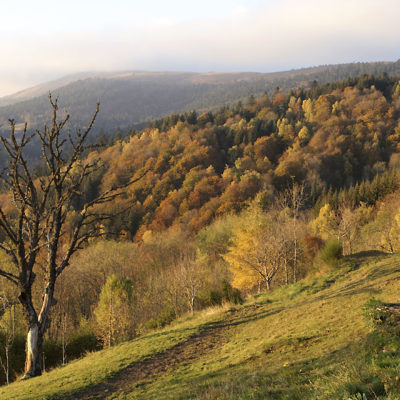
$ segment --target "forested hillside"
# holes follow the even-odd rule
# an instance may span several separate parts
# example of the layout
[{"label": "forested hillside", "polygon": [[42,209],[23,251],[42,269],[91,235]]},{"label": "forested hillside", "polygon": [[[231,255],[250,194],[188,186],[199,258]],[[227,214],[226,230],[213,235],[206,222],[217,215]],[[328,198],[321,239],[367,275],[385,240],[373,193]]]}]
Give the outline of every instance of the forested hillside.
[{"label": "forested hillside", "polygon": [[28,122],[32,128],[41,127],[49,117],[47,96],[49,91],[60,97],[60,103],[71,115],[72,126],[80,127],[89,119],[96,101],[100,100],[102,109],[94,128],[97,134],[113,135],[119,128],[126,131],[139,124],[176,112],[196,110],[214,110],[223,105],[231,105],[239,100],[246,100],[250,95],[261,96],[265,91],[271,96],[276,87],[280,87],[283,92],[300,87],[309,87],[314,80],[322,84],[365,74],[379,75],[384,72],[393,75],[400,75],[400,61],[395,62],[361,63],[323,66],[275,73],[190,73],[150,72],[88,73],[69,77],[20,92],[0,100],[0,131],[7,130],[7,120],[12,117],[19,123]]},{"label": "forested hillside", "polygon": [[[310,90],[301,90],[285,93],[278,91],[271,97],[252,98],[244,105],[240,103],[231,108],[225,107],[214,113],[174,115],[154,123],[149,128],[110,147],[103,152],[92,153],[88,158],[99,157],[104,161],[104,170],[97,184],[105,186],[121,184],[140,171],[147,171],[146,176],[129,189],[129,195],[121,203],[135,201],[129,216],[113,221],[113,228],[124,230],[129,237],[141,237],[145,231],[161,231],[175,224],[183,224],[196,233],[216,217],[243,209],[256,196],[266,209],[277,193],[295,183],[305,183],[309,196],[308,205],[312,206],[325,192],[351,188],[353,206],[361,201],[370,205],[385,193],[380,190],[371,199],[364,193],[363,182],[378,179],[389,167],[393,168],[399,165],[399,125],[400,89],[397,80],[384,76],[380,78],[363,77],[338,84],[314,87]],[[91,190],[96,191],[96,182],[92,182]]]},{"label": "forested hillside", "polygon": [[[44,350],[47,367],[78,357],[86,351],[113,345],[166,325],[181,315],[224,303],[240,304],[247,295],[292,284],[305,277],[335,271],[342,263],[342,257],[363,251],[396,252],[400,250],[400,79],[383,74],[377,77],[366,75],[344,81],[284,92],[280,90],[210,112],[189,112],[173,115],[153,122],[145,129],[115,141],[107,147],[88,152],[75,170],[99,161],[101,168],[82,181],[81,190],[70,194],[73,210],[67,214],[67,227],[71,227],[84,211],[83,206],[108,189],[122,186],[137,177],[138,181],[128,186],[124,194],[106,205],[98,205],[97,212],[112,213],[115,217],[94,225],[102,238],[88,240],[83,249],[75,254],[66,270],[57,282],[57,297],[62,300],[55,304]],[[23,370],[24,328],[15,288],[3,282],[2,290],[4,299],[0,353],[3,361],[7,350],[11,355],[10,380]],[[38,269],[33,292],[35,302],[40,303],[41,289],[45,281],[45,271]],[[15,206],[9,194],[5,192],[0,195],[1,208],[12,218]],[[64,245],[73,234],[72,228],[63,233],[60,240]],[[12,264],[5,253],[0,253],[2,262],[12,271]],[[42,170],[38,167],[35,172],[39,178]],[[44,251],[38,257],[48,257]]]}]

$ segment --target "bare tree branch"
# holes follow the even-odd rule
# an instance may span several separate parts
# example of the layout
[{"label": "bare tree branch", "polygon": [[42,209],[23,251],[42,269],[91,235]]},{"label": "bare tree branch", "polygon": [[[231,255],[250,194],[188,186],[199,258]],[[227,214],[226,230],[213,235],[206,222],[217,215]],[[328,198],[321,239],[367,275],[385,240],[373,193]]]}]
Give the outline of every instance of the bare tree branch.
[{"label": "bare tree branch", "polygon": [[[41,373],[40,352],[42,338],[50,322],[49,315],[51,307],[55,304],[54,292],[57,278],[67,267],[73,254],[84,246],[90,238],[99,237],[105,234],[100,228],[99,224],[129,209],[131,205],[115,213],[104,212],[101,206],[123,195],[126,188],[141,179],[147,171],[121,185],[115,186],[100,193],[75,210],[76,201],[84,195],[83,187],[89,178],[103,166],[99,161],[84,163],[82,158],[86,151],[95,147],[85,143],[93,127],[99,111],[98,103],[88,126],[83,131],[77,130],[74,135],[64,135],[63,130],[70,119],[68,114],[58,121],[58,98],[53,98],[49,93],[49,101],[52,112],[51,123],[29,135],[27,124],[24,125],[21,135],[17,134],[15,121],[10,120],[10,138],[0,137],[0,142],[8,156],[9,168],[1,173],[0,179],[13,201],[11,213],[6,207],[0,207],[0,228],[7,240],[0,244],[0,249],[8,254],[19,275],[0,269],[0,275],[17,286],[20,291],[18,298],[24,309],[30,337],[29,346],[37,346],[30,350],[26,365],[26,376],[33,376]],[[36,179],[24,155],[27,146],[35,136],[39,139],[42,157],[46,171],[43,177]],[[39,313],[35,309],[32,297],[32,290],[35,279],[35,271],[39,267],[44,273],[46,281]],[[67,242],[65,253],[61,245]],[[67,151],[66,146],[69,142],[71,148]],[[43,265],[38,261],[43,259]],[[74,219],[69,218],[74,214]]]}]

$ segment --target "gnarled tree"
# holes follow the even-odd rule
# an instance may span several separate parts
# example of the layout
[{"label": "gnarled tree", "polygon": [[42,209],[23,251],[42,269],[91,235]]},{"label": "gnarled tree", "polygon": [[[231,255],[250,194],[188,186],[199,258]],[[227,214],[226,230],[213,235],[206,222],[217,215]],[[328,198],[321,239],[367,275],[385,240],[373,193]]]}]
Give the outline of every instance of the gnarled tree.
[{"label": "gnarled tree", "polygon": [[[50,310],[56,302],[55,293],[57,279],[68,266],[72,255],[84,246],[89,238],[101,235],[101,221],[113,216],[101,211],[98,206],[114,199],[123,193],[123,189],[140,178],[135,179],[120,186],[107,189],[82,203],[82,186],[100,167],[99,161],[87,162],[82,160],[84,153],[90,149],[87,140],[99,110],[99,103],[87,128],[68,135],[64,131],[69,115],[59,120],[57,115],[58,109],[57,101],[49,96],[52,118],[50,125],[29,135],[26,123],[22,132],[17,133],[15,121],[10,120],[10,138],[0,138],[8,158],[9,165],[1,175],[3,190],[9,194],[12,200],[11,208],[0,207],[0,228],[4,239],[0,244],[0,248],[8,254],[11,261],[10,265],[0,265],[0,275],[18,287],[19,300],[23,308],[28,328],[26,348],[25,378],[40,375],[42,371],[42,346],[44,335],[50,324]],[[25,155],[28,144],[34,137],[38,138],[42,152],[42,159],[45,170],[41,177],[35,177]],[[42,289],[42,298],[39,304],[35,303],[33,287],[39,270],[44,277],[44,285]],[[76,203],[81,204],[78,210],[73,208]]]}]

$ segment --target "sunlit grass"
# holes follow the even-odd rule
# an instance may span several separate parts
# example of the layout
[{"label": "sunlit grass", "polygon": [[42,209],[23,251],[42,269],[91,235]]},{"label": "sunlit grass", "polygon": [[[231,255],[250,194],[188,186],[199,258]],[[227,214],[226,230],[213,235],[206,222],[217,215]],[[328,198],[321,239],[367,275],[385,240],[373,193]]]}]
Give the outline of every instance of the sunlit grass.
[{"label": "sunlit grass", "polygon": [[207,336],[207,340],[215,342],[215,346],[203,354],[189,347],[192,358],[166,372],[123,387],[120,392],[111,394],[109,399],[309,399],[351,399],[352,386],[364,379],[363,374],[374,374],[374,366],[359,368],[365,362],[363,355],[365,339],[372,328],[363,315],[363,306],[373,295],[383,301],[394,302],[400,299],[400,256],[368,256],[348,258],[343,267],[280,289],[254,297],[242,306],[227,305],[206,310],[193,316],[188,315],[169,328],[102,352],[90,354],[85,358],[26,382],[16,383],[0,390],[0,399],[52,399],[63,393],[71,393],[102,381],[135,361],[139,361],[184,341],[212,322],[225,320],[227,326],[216,334]]},{"label": "sunlit grass", "polygon": [[120,370],[135,362],[140,361],[174,346],[175,345],[186,340],[191,336],[199,333],[205,323],[214,321],[218,315],[214,314],[207,317],[201,313],[194,316],[187,316],[170,327],[108,349],[89,354],[83,358],[72,362],[61,368],[55,369],[38,377],[26,381],[16,382],[7,387],[0,387],[0,398],[5,400],[18,399],[34,400],[39,399],[49,399],[78,390],[82,390],[105,380],[111,377]]}]

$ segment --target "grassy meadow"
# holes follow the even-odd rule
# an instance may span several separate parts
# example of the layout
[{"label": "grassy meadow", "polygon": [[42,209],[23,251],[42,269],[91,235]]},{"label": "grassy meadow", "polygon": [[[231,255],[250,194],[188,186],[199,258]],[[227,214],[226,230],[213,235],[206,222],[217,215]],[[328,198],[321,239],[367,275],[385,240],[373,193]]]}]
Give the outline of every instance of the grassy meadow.
[{"label": "grassy meadow", "polygon": [[375,353],[368,348],[374,327],[365,316],[365,305],[373,297],[386,302],[398,302],[400,287],[400,255],[365,253],[346,258],[342,266],[282,288],[252,297],[240,306],[225,305],[186,316],[168,327],[109,349],[90,354],[63,367],[52,370],[39,377],[0,388],[0,399],[8,400],[71,399],[324,399],[370,399],[381,398],[398,399],[400,384],[397,388],[400,357],[384,343],[373,343]]}]

